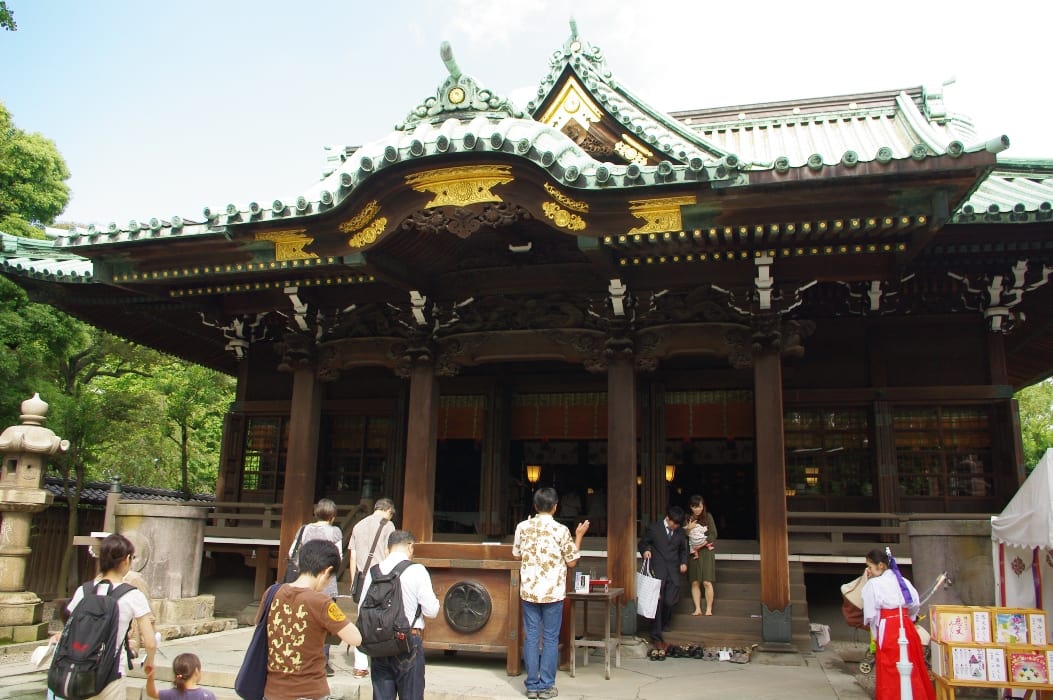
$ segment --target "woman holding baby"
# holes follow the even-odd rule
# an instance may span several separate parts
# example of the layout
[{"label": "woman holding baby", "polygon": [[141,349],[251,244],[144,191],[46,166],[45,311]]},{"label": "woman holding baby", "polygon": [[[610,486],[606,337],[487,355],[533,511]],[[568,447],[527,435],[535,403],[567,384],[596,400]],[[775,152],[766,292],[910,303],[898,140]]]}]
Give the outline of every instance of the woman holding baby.
[{"label": "woman holding baby", "polygon": [[694,605],[692,615],[699,616],[703,614],[701,607],[702,590],[704,586],[706,604],[705,615],[711,616],[714,598],[715,566],[714,546],[718,535],[713,516],[706,507],[702,495],[694,494],[689,499],[689,513],[684,530],[688,538],[689,553],[688,562],[688,579],[691,583],[691,593]]}]

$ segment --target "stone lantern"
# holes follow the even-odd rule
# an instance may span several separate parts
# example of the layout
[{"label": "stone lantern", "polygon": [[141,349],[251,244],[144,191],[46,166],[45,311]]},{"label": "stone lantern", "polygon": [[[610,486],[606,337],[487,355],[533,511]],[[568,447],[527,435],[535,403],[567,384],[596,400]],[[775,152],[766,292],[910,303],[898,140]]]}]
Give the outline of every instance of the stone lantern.
[{"label": "stone lantern", "polygon": [[32,514],[47,509],[54,497],[42,488],[44,471],[49,457],[69,449],[69,441],[60,438],[43,425],[49,406],[36,394],[21,403],[21,425],[6,428],[0,436],[0,452],[4,456],[0,471],[0,510],[3,520],[0,530],[0,637],[17,642],[42,640],[47,632],[47,622],[41,622],[42,604],[37,594],[25,590],[25,576]]}]

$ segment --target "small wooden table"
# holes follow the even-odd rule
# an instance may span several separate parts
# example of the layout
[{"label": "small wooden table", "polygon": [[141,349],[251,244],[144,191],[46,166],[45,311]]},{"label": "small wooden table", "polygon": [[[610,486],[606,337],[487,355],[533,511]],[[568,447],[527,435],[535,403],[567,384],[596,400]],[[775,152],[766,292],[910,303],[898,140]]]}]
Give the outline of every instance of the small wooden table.
[{"label": "small wooden table", "polygon": [[[621,597],[624,592],[624,588],[610,588],[606,591],[600,590],[588,593],[568,592],[566,598],[569,603],[569,627],[570,657],[569,670],[571,677],[575,677],[576,652],[578,647],[585,648],[582,666],[588,666],[589,648],[604,648],[605,678],[609,680],[611,676],[610,653],[613,645],[615,652],[615,666],[621,668],[620,645],[622,632]],[[588,617],[589,603],[604,602],[604,631],[602,639],[586,639],[588,628]],[[583,605],[583,634],[581,639],[576,639],[574,606],[580,601]],[[616,635],[612,640],[611,633],[611,610],[616,610]]]}]

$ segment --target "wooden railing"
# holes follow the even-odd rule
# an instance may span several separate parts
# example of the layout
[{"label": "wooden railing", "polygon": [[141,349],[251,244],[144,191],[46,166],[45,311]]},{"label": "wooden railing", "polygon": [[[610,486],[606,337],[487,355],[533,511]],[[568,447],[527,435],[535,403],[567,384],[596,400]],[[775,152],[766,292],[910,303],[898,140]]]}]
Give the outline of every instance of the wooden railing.
[{"label": "wooden railing", "polygon": [[[959,513],[955,514],[920,514],[789,511],[788,516],[789,550],[794,555],[839,556],[859,557],[873,547],[893,546],[901,558],[910,557],[907,524],[913,520],[956,519],[990,519],[990,514]],[[215,502],[206,522],[205,535],[209,539],[218,538],[241,540],[275,540],[279,538],[282,516],[282,505],[278,503]],[[365,515],[359,506],[338,506],[337,524],[344,532],[345,537],[350,534],[350,522],[358,516]]]},{"label": "wooden railing", "polygon": [[792,555],[808,555],[860,557],[872,548],[890,546],[896,550],[897,557],[904,559],[910,558],[910,545],[907,530],[909,521],[928,520],[989,520],[992,514],[974,513],[930,513],[920,514],[789,511],[788,516],[789,550]]},{"label": "wooden railing", "polygon": [[[281,503],[214,502],[211,506],[205,525],[205,537],[246,540],[279,540],[283,513]],[[359,505],[338,505],[335,524],[341,528],[346,538],[350,533],[350,527],[360,516],[369,514]]]}]

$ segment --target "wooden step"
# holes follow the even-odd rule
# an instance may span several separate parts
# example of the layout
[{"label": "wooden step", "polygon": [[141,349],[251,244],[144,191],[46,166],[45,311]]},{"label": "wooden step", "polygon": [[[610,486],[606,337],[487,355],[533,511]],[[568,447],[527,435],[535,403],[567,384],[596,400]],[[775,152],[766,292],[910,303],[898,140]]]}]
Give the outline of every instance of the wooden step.
[{"label": "wooden step", "polygon": [[[686,577],[681,580],[681,599],[675,611],[668,630],[663,635],[667,643],[680,645],[725,646],[749,646],[763,641],[760,565],[758,560],[732,560],[718,562],[717,581],[714,586],[714,616],[694,616],[690,614],[694,607]],[[800,650],[808,650],[811,645],[808,610],[802,564],[794,562],[790,566],[790,601],[792,608],[790,627],[792,644]],[[645,635],[649,630],[648,620],[641,620],[641,633]],[[704,589],[702,603],[704,608]]]}]

